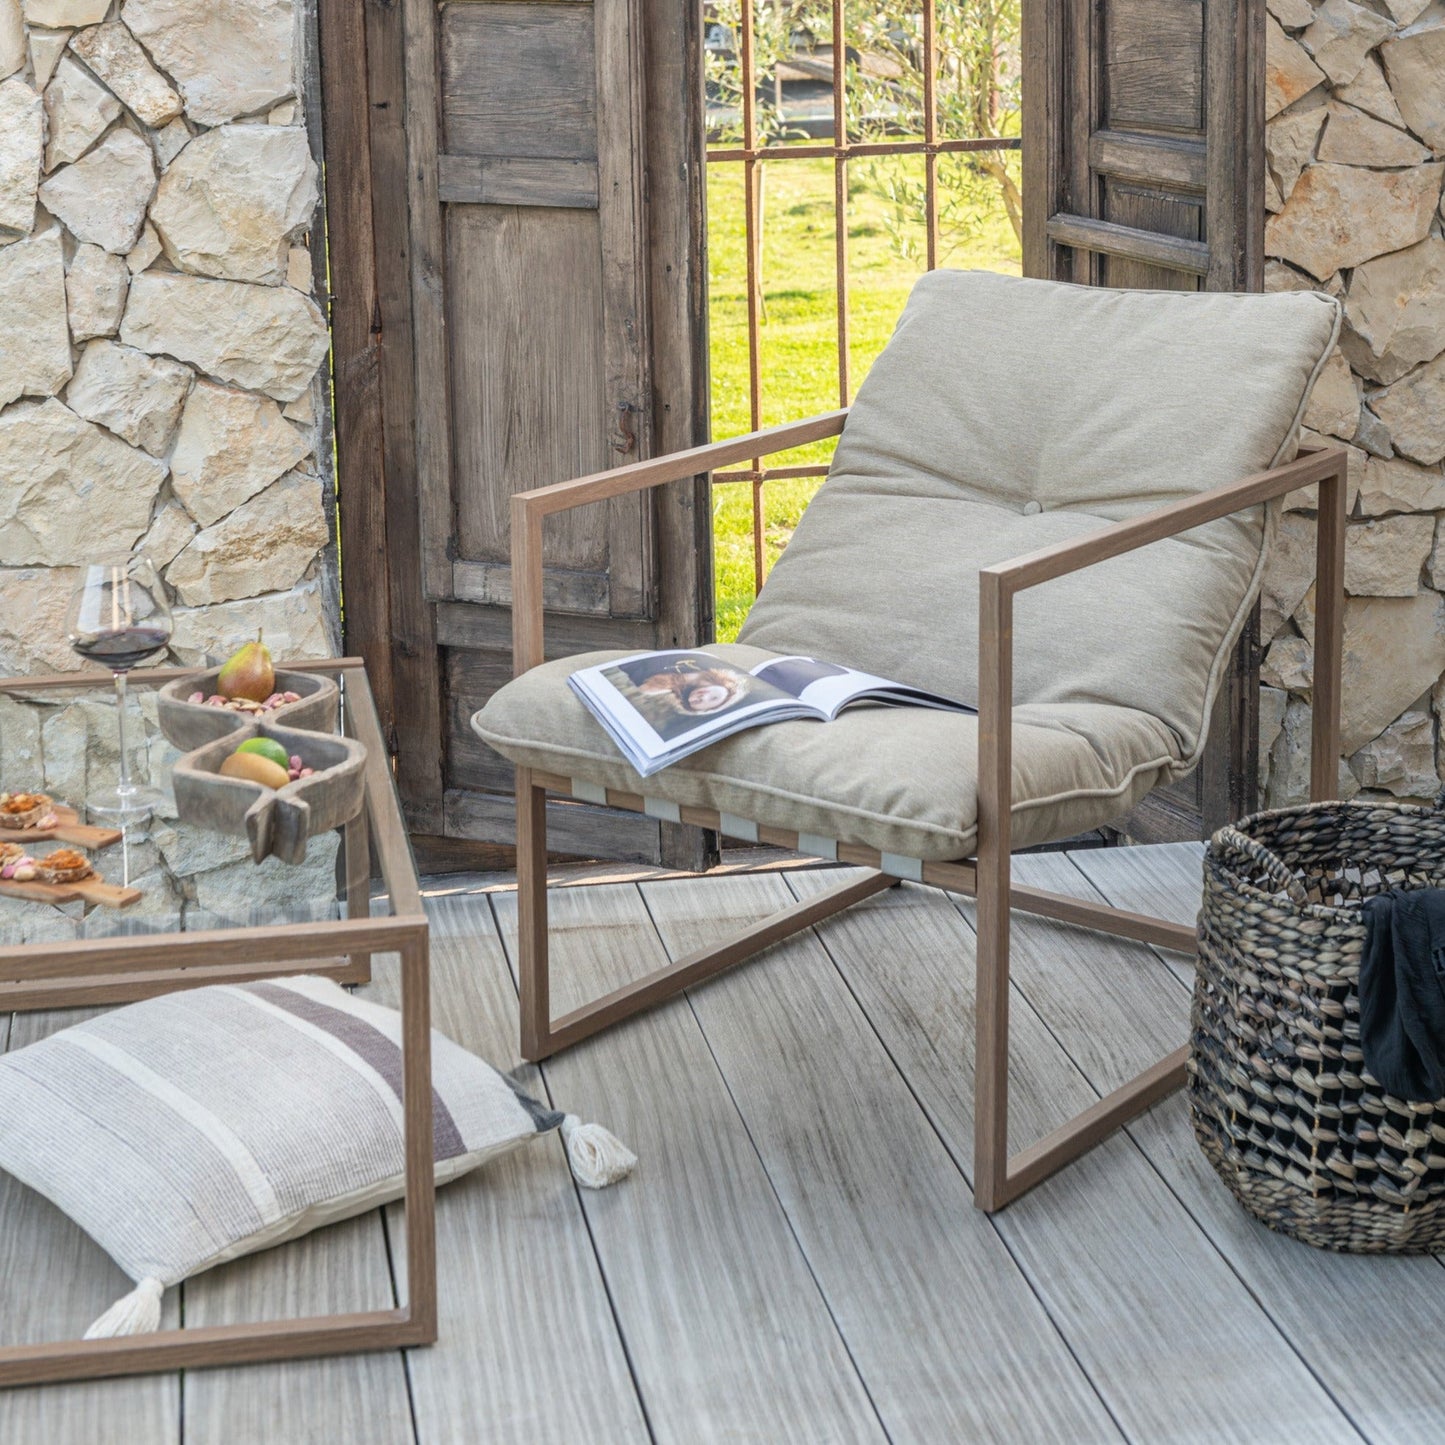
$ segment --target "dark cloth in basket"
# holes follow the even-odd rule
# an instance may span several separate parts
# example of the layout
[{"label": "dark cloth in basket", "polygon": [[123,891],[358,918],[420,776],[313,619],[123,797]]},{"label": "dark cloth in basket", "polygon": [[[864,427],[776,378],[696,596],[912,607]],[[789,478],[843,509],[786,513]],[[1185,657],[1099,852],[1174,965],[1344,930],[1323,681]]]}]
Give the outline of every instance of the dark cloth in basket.
[{"label": "dark cloth in basket", "polygon": [[1390,1094],[1415,1102],[1435,1102],[1445,1097],[1445,888],[1395,889],[1370,898],[1362,905],[1365,933],[1358,988],[1361,1046],[1367,1069]]}]

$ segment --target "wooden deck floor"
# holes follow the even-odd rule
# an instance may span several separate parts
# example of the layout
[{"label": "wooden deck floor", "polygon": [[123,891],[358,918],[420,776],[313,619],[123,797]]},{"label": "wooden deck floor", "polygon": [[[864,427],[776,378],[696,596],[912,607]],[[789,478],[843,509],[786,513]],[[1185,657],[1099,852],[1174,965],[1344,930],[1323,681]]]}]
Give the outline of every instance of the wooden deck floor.
[{"label": "wooden deck floor", "polygon": [[[440,1193],[441,1343],[426,1351],[0,1393],[2,1445],[468,1445],[472,1442],[830,1441],[1438,1442],[1445,1433],[1445,1274],[1437,1260],[1329,1257],[1267,1233],[1236,1208],[1197,1152],[1179,1096],[991,1221],[970,1200],[972,921],[968,903],[906,884],[532,1073],[535,1089],[614,1128],[642,1157],[634,1179],[603,1194],[576,1191],[554,1138],[508,1157]],[[1015,917],[1015,1131],[1023,1143],[1185,1038],[1189,971],[1186,961],[1041,921]],[[556,1011],[827,884],[831,875],[806,871],[570,887],[553,895]],[[200,1278],[177,1293],[185,1324],[390,1304],[398,1284],[400,1218],[375,1214]],[[7,1342],[73,1333],[127,1286],[99,1250],[44,1202],[0,1175],[0,1337]],[[432,903],[436,1024],[505,1067],[515,1061],[514,896],[448,882]],[[1020,858],[1021,880],[1186,920],[1197,907],[1197,849],[1151,848]],[[31,1015],[8,1025],[11,1048],[66,1020]]]}]

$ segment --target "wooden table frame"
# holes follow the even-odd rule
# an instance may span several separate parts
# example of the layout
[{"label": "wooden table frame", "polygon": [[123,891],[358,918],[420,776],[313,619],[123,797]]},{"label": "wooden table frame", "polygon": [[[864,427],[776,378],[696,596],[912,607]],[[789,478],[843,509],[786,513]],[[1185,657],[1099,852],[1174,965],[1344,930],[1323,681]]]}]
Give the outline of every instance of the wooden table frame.
[{"label": "wooden table frame", "polygon": [[[211,1366],[246,1364],[431,1344],[438,1335],[432,1109],[428,926],[405,828],[396,799],[388,754],[361,658],[343,658],[285,664],[343,680],[347,723],[367,749],[365,812],[345,830],[347,918],[342,921],[109,937],[0,948],[0,1012],[115,1004],[184,988],[294,974],[298,964],[341,981],[366,981],[373,952],[400,953],[408,1300],[404,1308],[167,1331],[147,1335],[0,1347],[0,1388]],[[0,678],[0,693],[32,694],[109,686],[109,673]],[[391,903],[391,916],[370,918],[370,850],[374,847]],[[136,670],[131,681],[160,684],[201,669]]]},{"label": "wooden table frame", "polygon": [[[1319,489],[1310,797],[1320,801],[1336,794],[1339,757],[1347,452],[1336,448],[1302,451],[1295,461],[980,571],[978,844],[974,858],[921,864],[917,876],[924,882],[977,898],[974,1200],[988,1213],[1002,1208],[1185,1083],[1187,1046],[1174,1051],[1034,1144],[1011,1157],[1008,1145],[1010,916],[1012,908],[1192,955],[1196,948],[1195,930],[1179,924],[1011,883],[1013,601],[1018,592],[1318,483]],[[521,1053],[534,1062],[658,1003],[898,881],[880,871],[839,885],[752,926],[720,946],[700,950],[554,1021],[550,1009],[547,925],[545,794],[572,794],[571,779],[522,767],[516,773]],[[518,676],[543,661],[542,530],[546,516],[637,490],[691,478],[702,471],[772,454],[841,432],[848,412],[842,410],[512,496],[514,670]],[[880,869],[886,860],[870,847],[839,842],[836,860]],[[749,840],[798,850],[799,836],[759,825]],[[712,810],[684,807],[681,822],[726,831],[725,820]],[[641,795],[606,789],[606,804],[641,813],[647,804]]]}]

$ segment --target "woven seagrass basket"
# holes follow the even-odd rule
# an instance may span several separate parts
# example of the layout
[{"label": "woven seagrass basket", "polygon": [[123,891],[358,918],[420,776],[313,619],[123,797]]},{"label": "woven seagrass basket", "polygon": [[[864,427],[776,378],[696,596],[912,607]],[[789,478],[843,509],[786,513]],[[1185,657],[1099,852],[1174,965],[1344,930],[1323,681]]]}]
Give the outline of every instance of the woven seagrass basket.
[{"label": "woven seagrass basket", "polygon": [[1421,1252],[1445,1249],[1445,1101],[1417,1104],[1387,1094],[1364,1066],[1360,1045],[1357,987],[1364,934],[1360,903],[1387,888],[1445,887],[1445,809],[1393,803],[1323,803],[1257,814],[1217,833],[1207,848],[1189,1064],[1189,1093],[1195,1134],[1212,1165],[1244,1207],[1272,1228],[1317,1247],[1354,1252]]}]

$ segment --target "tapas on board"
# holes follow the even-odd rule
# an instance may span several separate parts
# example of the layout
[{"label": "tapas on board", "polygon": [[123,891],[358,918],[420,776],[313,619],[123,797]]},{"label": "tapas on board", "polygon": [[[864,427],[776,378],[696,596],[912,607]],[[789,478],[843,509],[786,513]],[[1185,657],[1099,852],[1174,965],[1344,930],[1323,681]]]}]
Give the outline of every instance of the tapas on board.
[{"label": "tapas on board", "polygon": [[[76,811],[58,803],[46,794],[33,792],[0,792],[0,897],[12,897],[55,904],[79,900],[111,907],[127,907],[140,899],[140,889],[106,883],[82,848],[106,848],[121,838],[120,830],[90,827],[79,823]],[[73,844],[43,853],[32,852],[29,845],[41,841],[58,841]]]}]

